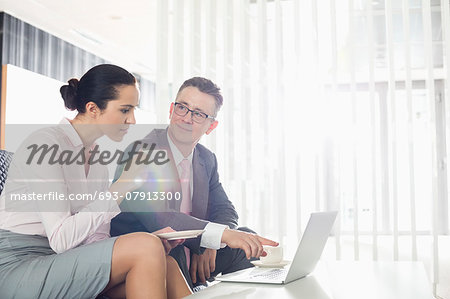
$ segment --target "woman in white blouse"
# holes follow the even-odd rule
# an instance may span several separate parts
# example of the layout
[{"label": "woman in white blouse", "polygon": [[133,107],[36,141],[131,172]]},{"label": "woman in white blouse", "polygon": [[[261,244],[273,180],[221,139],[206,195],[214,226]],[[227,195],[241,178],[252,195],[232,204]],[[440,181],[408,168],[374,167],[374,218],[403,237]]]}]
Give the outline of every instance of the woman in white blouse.
[{"label": "woman in white blouse", "polygon": [[[172,247],[178,245],[180,241],[170,243],[148,233],[134,233],[110,239],[109,228],[111,219],[120,212],[119,205],[127,192],[136,189],[136,177],[143,171],[142,166],[133,166],[120,177],[118,181],[109,186],[107,167],[101,163],[95,163],[96,140],[105,135],[115,141],[120,141],[127,132],[129,126],[135,123],[134,108],[138,105],[139,93],[134,76],[118,66],[103,64],[90,69],[80,80],[72,79],[60,89],[67,109],[79,111],[73,120],[64,119],[60,125],[39,130],[27,138],[15,154],[8,173],[8,178],[0,203],[0,298],[93,298],[102,295],[112,298],[182,298],[191,292],[175,261],[167,255]],[[73,200],[83,195],[91,195],[94,200]]]}]

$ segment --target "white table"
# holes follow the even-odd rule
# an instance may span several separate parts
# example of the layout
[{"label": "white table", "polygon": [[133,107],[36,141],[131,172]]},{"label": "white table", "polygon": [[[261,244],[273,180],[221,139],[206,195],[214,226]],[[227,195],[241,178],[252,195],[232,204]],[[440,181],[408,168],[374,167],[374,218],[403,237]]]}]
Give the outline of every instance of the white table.
[{"label": "white table", "polygon": [[312,274],[302,279],[297,280],[286,285],[275,285],[244,283],[219,282],[186,298],[231,298],[236,299],[240,298],[273,299],[295,298],[316,299],[350,299],[354,298],[375,299],[433,299],[432,290],[422,262],[320,262]]}]

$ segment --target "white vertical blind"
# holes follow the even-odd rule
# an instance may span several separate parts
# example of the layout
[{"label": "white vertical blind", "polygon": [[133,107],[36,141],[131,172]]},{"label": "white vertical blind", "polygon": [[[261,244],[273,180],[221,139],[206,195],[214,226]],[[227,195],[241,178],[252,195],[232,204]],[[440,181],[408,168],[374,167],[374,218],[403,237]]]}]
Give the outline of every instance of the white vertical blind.
[{"label": "white vertical blind", "polygon": [[[337,91],[337,85],[338,81],[337,74],[338,59],[337,50],[337,36],[336,5],[336,0],[330,0],[330,22],[331,50],[331,93],[336,95]],[[341,225],[341,215],[339,212],[335,225],[335,237],[336,255],[336,259],[341,260],[341,240],[340,235]],[[340,208],[341,204],[341,197],[336,195],[336,207]],[[337,177],[335,185],[340,187],[340,181]],[[331,99],[326,99],[327,104],[330,105],[333,100]],[[334,194],[340,194],[340,189],[337,187],[338,191]],[[334,174],[335,173],[340,170],[335,170]],[[339,163],[335,164],[339,167]]]},{"label": "white vertical blind", "polygon": [[[300,74],[301,64],[300,53],[301,49],[300,32],[301,25],[300,20],[301,20],[300,15],[301,8],[300,5],[300,0],[294,0],[293,3],[292,15],[293,19],[293,35],[294,61],[291,61],[295,67],[292,77],[290,82],[294,82],[296,85],[300,80]],[[301,191],[302,185],[300,182],[301,174],[301,170],[300,165],[302,165],[302,154],[297,151],[295,162],[295,176],[298,182],[295,182],[296,188],[294,189],[296,202],[295,205],[295,217],[296,221],[294,225],[297,230],[296,234],[293,235],[298,239],[300,238],[303,232],[302,229],[302,217],[301,215],[302,207],[301,203],[302,199]]]},{"label": "white vertical blind", "polygon": [[171,100],[174,100],[179,87],[184,80],[184,42],[184,26],[174,26],[174,23],[179,24],[177,23],[184,24],[184,0],[173,0],[173,14],[175,22],[172,22],[172,79]]},{"label": "white vertical blind", "polygon": [[409,29],[410,27],[410,20],[409,13],[410,15],[409,2],[406,0],[402,0],[402,11],[404,42],[405,84],[408,119],[408,150],[409,182],[410,188],[409,192],[410,196],[410,210],[411,232],[411,257],[415,262],[417,259],[416,221],[415,196],[415,176],[414,153],[414,128],[413,124],[414,120],[413,115],[412,83],[411,76],[411,63],[410,42],[411,42]]},{"label": "white vertical blind", "polygon": [[[260,86],[257,99],[257,100],[251,102],[260,109],[254,109],[256,112],[256,127],[258,130],[254,137],[255,137],[254,141],[258,146],[260,152],[263,152],[263,157],[267,152],[266,141],[260,139],[267,130],[267,121],[269,116],[267,112],[268,96],[268,79],[267,81],[268,72],[267,63],[268,65],[267,18],[267,4],[266,0],[258,0],[256,12],[257,12],[257,20],[256,24],[257,30],[257,46],[255,50],[257,51],[257,70],[258,78],[257,85]],[[269,206],[271,197],[268,192],[264,192],[260,187],[259,190],[254,196],[259,199],[258,211],[260,211],[258,224],[261,230],[267,231],[271,228],[267,225],[268,211],[265,207]],[[264,185],[268,188],[268,176],[263,176],[261,172],[266,169],[268,164],[266,159],[260,160],[254,157],[254,164],[262,166],[257,170],[256,179],[256,183]]]},{"label": "white vertical blind", "polygon": [[[443,34],[444,50],[445,64],[447,73],[444,75],[447,80],[445,80],[446,92],[447,95],[450,94],[450,83],[448,79],[450,78],[450,6],[449,1],[441,0],[441,10],[442,28]],[[450,110],[450,105],[449,101],[446,101],[447,107],[446,111],[449,112]],[[447,115],[450,115],[448,112]]]},{"label": "white vertical blind", "polygon": [[371,131],[371,149],[372,153],[371,164],[372,171],[371,175],[372,187],[371,191],[372,211],[372,257],[374,261],[378,260],[378,227],[377,188],[377,170],[376,166],[377,161],[376,156],[377,151],[376,148],[377,144],[376,115],[376,106],[377,108],[375,89],[374,73],[375,65],[375,53],[373,37],[374,35],[373,24],[374,20],[372,4],[371,0],[367,0],[367,26],[368,50],[369,54],[368,61],[368,70],[369,74],[368,78],[369,84],[370,117]]},{"label": "white vertical blind", "polygon": [[430,142],[432,158],[431,159],[432,175],[430,179],[432,180],[432,206],[431,210],[432,228],[432,234],[433,238],[432,243],[433,247],[432,250],[433,264],[432,279],[434,286],[434,293],[436,293],[436,285],[439,281],[438,244],[438,237],[437,233],[438,229],[437,225],[438,221],[437,217],[438,213],[437,209],[438,205],[438,188],[437,184],[438,180],[438,173],[436,139],[436,126],[435,122],[436,118],[435,91],[434,82],[432,45],[430,0],[422,0],[422,9],[423,31],[424,39],[425,59],[426,79],[427,97],[430,108],[430,127],[431,131],[430,136]]},{"label": "white vertical blind", "polygon": [[[224,132],[225,136],[232,136],[234,123],[233,122],[234,112],[233,114],[234,106],[233,70],[234,60],[234,40],[233,38],[234,28],[233,24],[234,0],[226,3],[222,1],[222,7],[223,17],[222,21],[223,43],[223,80],[222,89],[224,93],[228,95],[227,100],[227,105],[224,105],[223,111],[224,109],[223,122],[228,124],[222,128]],[[235,170],[237,166],[233,161],[236,157],[235,156],[233,143],[229,142],[225,142],[225,155],[227,168],[224,170],[225,176],[230,182],[234,182]],[[232,188],[231,192],[235,195],[237,184],[233,183],[229,186]]]},{"label": "white vertical blind", "polygon": [[[246,113],[252,109],[249,99],[251,99],[251,74],[250,65],[251,61],[250,46],[250,13],[249,8],[250,4],[248,0],[241,1],[236,2],[238,3],[237,9],[239,12],[239,20],[238,27],[240,31],[239,42],[240,40],[240,62],[241,68],[240,77],[241,87],[240,96],[242,99],[246,99],[242,104],[242,111],[240,117],[242,123],[242,127],[246,135],[252,135],[252,128],[250,119]],[[251,160],[252,144],[250,138],[246,138],[243,144],[241,153],[242,159],[241,176],[242,174],[242,206],[241,210],[243,214],[242,216],[245,220],[249,218],[249,209],[247,205],[247,200],[252,197],[252,192],[253,190],[251,182]]]},{"label": "white vertical blind", "polygon": [[[443,37],[443,47],[444,63],[446,71],[445,77],[446,79],[444,85],[445,89],[444,94],[445,92],[445,113],[446,117],[450,116],[450,101],[448,100],[450,92],[450,84],[449,80],[450,76],[450,14],[449,1],[443,0],[441,2],[441,14]],[[446,140],[447,144],[446,148],[449,149],[450,143],[450,122],[447,121],[445,126],[446,130]],[[448,199],[447,202],[447,220],[450,212],[450,205],[448,205]],[[446,227],[446,231],[448,235],[450,227]],[[445,166],[449,165],[447,161]]]},{"label": "white vertical blind", "polygon": [[[359,221],[358,188],[358,165],[357,132],[357,112],[355,72],[354,59],[349,59],[348,63],[350,79],[351,116],[352,120],[352,160],[353,190],[352,194],[353,208],[353,231],[354,239],[353,243],[354,255],[354,260],[359,260]],[[349,49],[349,56],[352,57],[355,55],[355,40],[354,33],[355,29],[354,22],[354,0],[348,0],[348,18],[349,27],[348,31]]]},{"label": "white vertical blind", "polygon": [[[449,229],[438,229],[438,225],[447,225],[448,211],[437,211],[438,207],[447,207],[447,189],[440,180],[439,159],[444,157],[447,148],[439,144],[449,142],[450,114],[449,80],[450,74],[450,29],[449,2],[444,0],[398,1],[344,0],[315,1],[287,0],[173,0],[165,1],[159,0],[157,16],[158,40],[157,98],[164,107],[170,83],[174,94],[184,79],[198,75],[210,78],[220,86],[224,95],[224,105],[218,116],[219,128],[201,141],[216,152],[222,182],[240,215],[240,223],[286,244],[297,242],[312,211],[338,209],[340,213],[324,255],[335,259],[376,260],[431,260],[433,267],[428,269],[434,284],[439,282],[439,235]],[[446,112],[438,114],[446,129],[445,134],[437,134],[441,127],[437,122],[435,101],[437,80],[443,81]],[[160,110],[167,114],[167,106]]]},{"label": "white vertical blind", "polygon": [[398,214],[397,169],[397,131],[396,108],[397,105],[395,96],[396,84],[394,50],[393,33],[393,21],[391,1],[386,1],[386,44],[388,55],[388,68],[389,72],[388,85],[388,96],[391,118],[390,128],[391,146],[392,184],[392,205],[393,217],[392,215],[393,223],[393,259],[398,261]]},{"label": "white vertical blind", "polygon": [[171,100],[169,95],[168,76],[168,36],[169,32],[168,25],[168,2],[164,0],[158,0],[157,5],[156,25],[157,31],[157,57],[156,84],[156,99],[160,99],[162,105],[156,105],[158,111],[157,116],[157,121],[160,123],[167,123],[167,105]]},{"label": "white vertical blind", "polygon": [[189,29],[190,37],[190,51],[191,61],[190,65],[191,69],[189,73],[192,74],[201,74],[201,59],[203,52],[202,53],[201,32],[201,4],[200,0],[189,0],[192,1],[189,6],[190,10],[190,31]]},{"label": "white vertical blind", "polygon": [[[211,0],[204,3],[205,27],[206,31],[204,41],[205,39],[204,46],[205,50],[203,54],[205,57],[205,63],[204,67],[205,71],[205,76],[211,80],[216,81],[217,71],[217,54],[216,56],[217,48],[216,38],[217,32],[217,20],[216,18],[217,4],[216,0]],[[210,146],[211,150],[216,151],[217,147],[216,145],[217,139],[217,135],[215,135],[210,137],[208,145]]]},{"label": "white vertical blind", "polygon": [[[278,123],[279,121],[281,127],[284,127],[284,119],[283,115],[285,110],[284,79],[283,81],[284,75],[283,34],[281,0],[275,0],[274,28],[275,44],[274,58],[275,70],[275,91],[274,95],[278,100],[275,102],[271,100],[271,111],[278,111],[282,113],[275,113]],[[286,176],[281,174],[286,173],[286,167],[285,162],[286,156],[284,155],[285,147],[285,130],[280,130],[270,139],[278,143],[277,154],[278,158],[276,162],[278,165],[278,170],[275,183],[276,189],[278,190],[279,198],[274,210],[278,219],[275,219],[278,229],[277,233],[277,237],[279,240],[283,240],[287,226],[286,221],[286,217],[283,216],[285,211],[289,208],[288,201],[286,197]]]}]

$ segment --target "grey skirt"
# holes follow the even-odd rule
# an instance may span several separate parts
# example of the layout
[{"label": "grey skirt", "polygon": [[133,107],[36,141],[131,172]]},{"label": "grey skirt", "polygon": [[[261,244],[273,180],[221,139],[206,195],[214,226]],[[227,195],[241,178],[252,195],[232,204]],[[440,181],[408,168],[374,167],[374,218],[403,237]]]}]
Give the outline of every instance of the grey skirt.
[{"label": "grey skirt", "polygon": [[46,237],[14,233],[6,230],[0,230],[0,299],[15,298],[19,299],[38,298],[95,298],[105,288],[109,281],[113,246],[116,238],[112,238],[91,244],[78,247],[57,255],[50,247]]}]

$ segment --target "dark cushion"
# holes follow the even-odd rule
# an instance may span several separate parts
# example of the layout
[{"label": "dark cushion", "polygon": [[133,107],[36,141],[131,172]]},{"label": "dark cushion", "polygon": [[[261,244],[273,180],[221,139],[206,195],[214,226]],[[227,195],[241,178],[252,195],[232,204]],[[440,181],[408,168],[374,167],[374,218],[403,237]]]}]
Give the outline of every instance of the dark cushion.
[{"label": "dark cushion", "polygon": [[0,150],[0,194],[1,194],[5,184],[7,177],[7,173],[12,157],[13,154],[10,152],[2,150]]}]

